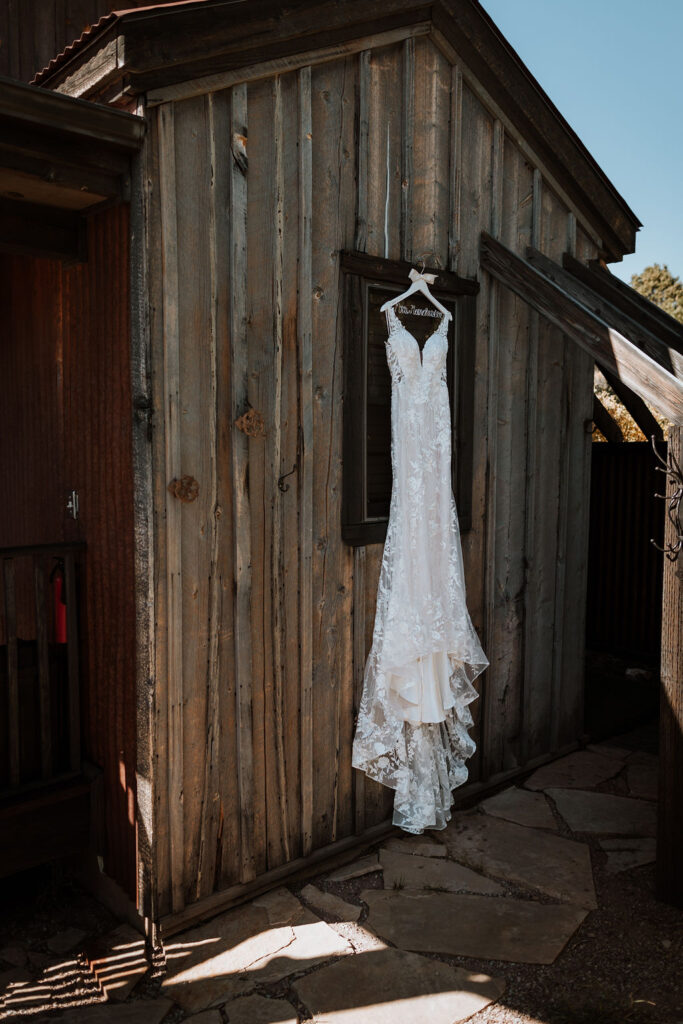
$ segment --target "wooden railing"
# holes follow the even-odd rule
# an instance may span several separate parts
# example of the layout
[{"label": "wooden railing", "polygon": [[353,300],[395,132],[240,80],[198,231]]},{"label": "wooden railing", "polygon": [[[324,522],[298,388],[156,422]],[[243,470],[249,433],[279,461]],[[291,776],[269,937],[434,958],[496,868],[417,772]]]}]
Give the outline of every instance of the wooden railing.
[{"label": "wooden railing", "polygon": [[[0,598],[2,609],[0,622],[0,667],[0,760],[0,792],[10,793],[77,774],[81,768],[81,749],[76,559],[86,546],[81,543],[60,543],[0,549]],[[64,601],[65,609],[56,607]]]}]

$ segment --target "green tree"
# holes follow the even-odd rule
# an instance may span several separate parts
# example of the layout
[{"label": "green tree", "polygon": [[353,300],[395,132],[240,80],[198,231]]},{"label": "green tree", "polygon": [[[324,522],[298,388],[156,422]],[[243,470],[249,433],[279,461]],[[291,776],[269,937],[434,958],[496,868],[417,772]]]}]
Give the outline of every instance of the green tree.
[{"label": "green tree", "polygon": [[657,263],[647,267],[639,274],[631,275],[631,286],[649,300],[661,308],[670,315],[683,323],[683,284],[678,276],[673,277],[666,264],[662,266]]}]

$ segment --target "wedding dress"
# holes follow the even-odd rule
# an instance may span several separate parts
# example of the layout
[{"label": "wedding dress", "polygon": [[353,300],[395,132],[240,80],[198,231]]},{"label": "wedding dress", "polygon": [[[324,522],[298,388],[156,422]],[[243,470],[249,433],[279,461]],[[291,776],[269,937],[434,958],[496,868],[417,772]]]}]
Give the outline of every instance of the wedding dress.
[{"label": "wedding dress", "polygon": [[411,833],[444,828],[451,816],[452,790],[466,781],[468,773],[465,763],[476,747],[467,730],[474,723],[468,705],[479,696],[472,682],[489,664],[467,610],[459,527],[451,482],[451,419],[446,370],[448,320],[444,317],[421,350],[392,307],[386,309],[388,328],[386,349],[391,378],[391,455],[393,476],[389,520],[379,579],[372,645],[365,665],[362,695],[353,747],[353,766],[395,791],[393,823]]}]

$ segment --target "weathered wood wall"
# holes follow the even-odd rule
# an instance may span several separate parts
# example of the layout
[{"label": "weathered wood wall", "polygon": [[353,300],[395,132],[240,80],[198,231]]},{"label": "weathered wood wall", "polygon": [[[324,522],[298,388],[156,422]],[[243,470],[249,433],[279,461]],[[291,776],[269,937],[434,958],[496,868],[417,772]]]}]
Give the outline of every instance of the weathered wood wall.
[{"label": "weathered wood wall", "polygon": [[[394,794],[351,771],[354,714],[372,634],[382,545],[353,549],[340,540],[343,333],[338,251],[353,248],[386,257],[415,259],[426,250],[463,276],[480,276],[476,340],[473,526],[462,538],[469,610],[492,664],[480,681],[470,793],[577,741],[582,731],[583,653],[593,367],[589,356],[479,272],[478,243],[483,228],[522,254],[530,242],[557,260],[566,249],[585,259],[596,245],[525,144],[443,43],[420,34],[308,67],[231,85],[151,107],[146,169],[150,316],[154,394],[155,528],[157,649],[154,742],[161,770],[154,780],[158,913],[186,919],[195,903],[205,908],[261,879],[273,878],[288,864],[387,820]],[[185,473],[199,480],[199,498],[185,505],[167,495],[166,483]],[[265,434],[246,437],[233,422],[251,406],[265,418]]]},{"label": "weathered wood wall", "polygon": [[[82,540],[88,545],[79,565],[82,748],[85,757],[104,769],[105,869],[133,899],[136,893],[135,778],[136,750],[135,621],[129,297],[129,209],[120,205],[94,215],[87,221],[88,262],[68,267],[55,261],[4,255],[0,258],[4,321],[0,360],[0,459],[9,485],[0,510],[0,546]],[[66,502],[72,487],[80,493],[80,514],[76,522],[67,515]],[[20,624],[22,639],[35,635]]]}]

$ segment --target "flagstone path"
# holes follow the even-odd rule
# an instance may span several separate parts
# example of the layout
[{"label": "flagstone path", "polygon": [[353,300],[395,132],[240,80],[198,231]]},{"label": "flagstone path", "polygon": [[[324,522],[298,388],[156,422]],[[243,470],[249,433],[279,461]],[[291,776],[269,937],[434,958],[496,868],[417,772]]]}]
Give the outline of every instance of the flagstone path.
[{"label": "flagstone path", "polygon": [[[515,1024],[536,1019],[516,1012],[514,987],[523,977],[528,987],[596,938],[590,922],[602,913],[600,891],[629,871],[652,862],[655,856],[656,758],[624,747],[594,744],[538,769],[524,781],[483,800],[476,809],[455,813],[446,830],[416,837],[397,832],[370,852],[341,867],[294,887],[281,887],[166,941],[160,966],[140,980],[148,967],[138,934],[121,925],[89,946],[85,955],[99,987],[100,1002],[65,1009],[59,1016],[41,1016],[39,1024],[54,1019],[63,1024],[171,1024],[189,1019],[196,1024],[442,1024]],[[0,1020],[21,1019],[16,1012],[30,1007],[30,991],[36,991],[35,963],[19,948],[0,949],[0,978],[6,985]],[[47,942],[47,950],[65,950],[82,937],[67,929]],[[55,960],[47,957],[40,983],[46,991]],[[664,960],[682,937],[661,937]],[[668,1018],[630,1015],[628,1020],[666,1022]]]}]

